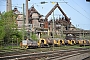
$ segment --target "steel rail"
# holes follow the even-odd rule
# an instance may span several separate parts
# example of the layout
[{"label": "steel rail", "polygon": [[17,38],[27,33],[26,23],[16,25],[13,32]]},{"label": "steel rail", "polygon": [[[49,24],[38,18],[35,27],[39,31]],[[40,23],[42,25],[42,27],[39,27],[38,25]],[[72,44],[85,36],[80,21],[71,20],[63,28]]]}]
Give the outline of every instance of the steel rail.
[{"label": "steel rail", "polygon": [[72,55],[73,54],[85,52],[83,53],[88,52],[90,52],[90,49],[72,49],[70,50],[64,50],[54,51],[44,52],[36,53],[24,54],[16,55],[8,56],[0,57],[0,59],[4,60],[7,59],[5,60],[10,59],[16,59],[20,60],[21,58],[21,60],[26,59],[34,59],[38,58],[39,59],[48,57],[52,57],[50,58],[54,57],[53,60],[56,56],[57,59],[59,56],[63,57],[62,56]]}]

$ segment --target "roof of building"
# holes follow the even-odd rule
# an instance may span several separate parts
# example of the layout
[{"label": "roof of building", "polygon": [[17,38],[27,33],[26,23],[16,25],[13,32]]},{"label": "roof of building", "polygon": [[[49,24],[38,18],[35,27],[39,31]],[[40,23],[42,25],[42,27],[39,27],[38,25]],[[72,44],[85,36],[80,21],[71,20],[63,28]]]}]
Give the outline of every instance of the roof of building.
[{"label": "roof of building", "polygon": [[33,13],[38,13],[40,16],[40,14],[34,7],[34,6],[33,4],[29,10],[28,8],[28,13],[30,13],[30,17]]},{"label": "roof of building", "polygon": [[50,11],[45,17],[45,19],[49,19],[48,18],[55,9],[58,8],[65,17],[65,19],[69,24],[70,22],[70,20],[61,8],[58,3],[50,10]]},{"label": "roof of building", "polygon": [[20,14],[20,13],[16,7],[13,9],[14,14],[15,13],[16,14]]}]

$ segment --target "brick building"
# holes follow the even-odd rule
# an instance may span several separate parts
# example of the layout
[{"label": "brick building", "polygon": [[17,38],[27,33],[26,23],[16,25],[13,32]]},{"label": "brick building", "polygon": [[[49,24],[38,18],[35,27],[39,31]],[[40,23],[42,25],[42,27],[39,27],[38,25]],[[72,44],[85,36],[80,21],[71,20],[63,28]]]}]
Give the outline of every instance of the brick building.
[{"label": "brick building", "polygon": [[[47,13],[47,16],[46,14],[45,19],[41,18],[44,16],[42,15],[36,10],[34,6],[31,6],[30,10],[29,8],[28,11],[28,30],[31,31],[38,33],[44,32],[48,32],[48,29],[50,33],[51,32],[53,31],[53,28],[56,35],[57,33],[58,35],[58,31],[60,35],[61,34],[60,31],[67,30],[74,30],[75,27],[71,24],[70,19],[70,17],[69,19],[60,7],[58,3],[49,11],[51,12]],[[57,7],[60,11],[64,16],[65,17],[60,17],[56,19],[53,21],[53,20],[54,19],[48,20],[48,18],[51,14]],[[19,14],[21,13],[16,9],[18,8],[14,8],[13,12],[14,11],[17,15],[18,14],[17,20],[18,28],[22,28],[23,26],[23,14]],[[53,23],[54,21],[54,28],[53,27]]]}]

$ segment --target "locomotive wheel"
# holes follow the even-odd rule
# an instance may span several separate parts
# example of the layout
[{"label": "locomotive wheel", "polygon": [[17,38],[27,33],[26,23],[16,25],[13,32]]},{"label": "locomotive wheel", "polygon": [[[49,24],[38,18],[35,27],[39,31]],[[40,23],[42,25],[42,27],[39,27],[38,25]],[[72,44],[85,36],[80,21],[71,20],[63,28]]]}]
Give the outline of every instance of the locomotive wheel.
[{"label": "locomotive wheel", "polygon": [[41,42],[40,47],[44,47],[44,43],[42,43]]}]

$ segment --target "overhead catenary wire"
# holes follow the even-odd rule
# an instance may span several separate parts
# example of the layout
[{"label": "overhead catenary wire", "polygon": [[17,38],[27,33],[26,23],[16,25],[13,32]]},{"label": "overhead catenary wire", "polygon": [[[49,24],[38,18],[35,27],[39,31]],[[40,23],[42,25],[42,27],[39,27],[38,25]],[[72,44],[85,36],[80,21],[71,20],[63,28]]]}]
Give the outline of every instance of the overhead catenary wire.
[{"label": "overhead catenary wire", "polygon": [[[70,5],[69,4],[63,0],[64,2],[57,2],[60,3],[64,3],[65,2],[65,3],[76,11],[85,17],[90,20],[90,18],[89,18],[77,10]],[[22,5],[20,4],[12,4],[12,7],[20,7],[15,5]],[[40,4],[42,4],[40,2],[38,3],[31,3],[29,4],[34,4],[37,6],[40,6],[35,4]],[[57,3],[55,2],[51,1],[49,2],[45,2],[48,3]],[[87,13],[82,7],[81,8]],[[6,6],[4,5],[0,5],[1,6]],[[75,3],[78,5],[76,2]],[[3,0],[1,0],[1,1],[2,1]],[[43,7],[42,6],[42,8],[43,8]]]},{"label": "overhead catenary wire", "polygon": [[73,0],[72,0],[75,4],[79,6],[87,15],[90,15],[85,9],[84,9],[77,3]]},{"label": "overhead catenary wire", "polygon": [[[90,18],[89,18],[76,9],[67,3],[66,4],[73,9],[86,18],[90,20]],[[64,0],[62,1],[66,2]]]},{"label": "overhead catenary wire", "polygon": [[[39,3],[41,5],[43,3],[43,4],[50,3],[54,4],[57,3],[57,2],[53,2],[53,1],[48,2],[44,1],[45,2],[32,3],[29,3],[37,6],[39,6]],[[12,4],[12,8],[13,7],[17,6],[18,7],[17,5],[23,5],[21,4]],[[69,3],[67,2],[58,2],[59,3]],[[7,0],[2,1],[4,0],[2,0],[0,1],[4,3],[4,1],[5,1]],[[1,6],[7,6],[5,5],[0,5]],[[43,10],[43,7],[42,8]]]}]

